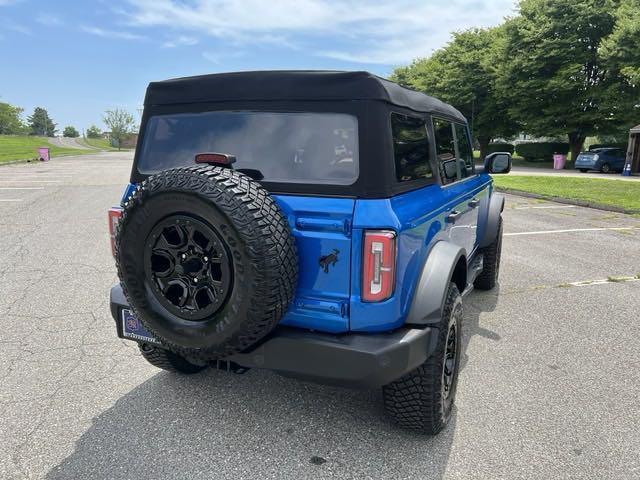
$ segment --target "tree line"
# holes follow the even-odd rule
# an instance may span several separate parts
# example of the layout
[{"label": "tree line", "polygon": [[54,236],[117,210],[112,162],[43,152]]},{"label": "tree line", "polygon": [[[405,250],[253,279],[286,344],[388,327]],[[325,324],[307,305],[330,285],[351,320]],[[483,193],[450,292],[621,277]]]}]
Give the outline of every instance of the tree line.
[{"label": "tree line", "polygon": [[497,27],[483,29],[477,28],[454,33],[450,42],[427,58],[417,59],[407,66],[395,69],[391,79],[411,88],[425,92],[455,106],[467,117],[483,158],[492,140],[513,138],[518,133],[568,140],[573,158],[582,150],[586,138],[591,136],[625,138],[630,127],[640,122],[640,0],[521,0],[518,4],[518,14]]},{"label": "tree line", "polygon": [[[22,119],[23,109],[8,103],[0,102],[0,135],[29,135],[53,137],[58,132],[57,125],[50,117],[46,109],[41,107],[36,107],[32,115],[27,117],[26,122]],[[108,136],[118,144],[135,130],[135,121],[133,116],[125,110],[117,108],[105,111],[102,120],[109,129]],[[86,137],[91,138],[99,138],[103,136],[103,132],[95,125],[91,125],[86,131]],[[80,133],[74,126],[66,126],[63,130],[63,137],[79,137]]]}]

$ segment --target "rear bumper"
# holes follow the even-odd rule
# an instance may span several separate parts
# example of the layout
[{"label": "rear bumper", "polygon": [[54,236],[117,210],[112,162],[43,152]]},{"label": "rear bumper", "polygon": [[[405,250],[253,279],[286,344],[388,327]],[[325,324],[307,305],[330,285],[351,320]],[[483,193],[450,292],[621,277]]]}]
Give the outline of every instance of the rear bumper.
[{"label": "rear bumper", "polygon": [[[433,328],[402,328],[389,333],[353,333],[336,335],[309,331],[290,327],[279,326],[250,351],[234,355],[226,359],[243,367],[269,369],[285,375],[327,384],[361,388],[375,388],[396,380],[422,364],[435,350],[438,331]],[[120,321],[122,309],[130,308],[119,284],[111,289],[111,311],[117,327],[118,336],[124,338]]]}]

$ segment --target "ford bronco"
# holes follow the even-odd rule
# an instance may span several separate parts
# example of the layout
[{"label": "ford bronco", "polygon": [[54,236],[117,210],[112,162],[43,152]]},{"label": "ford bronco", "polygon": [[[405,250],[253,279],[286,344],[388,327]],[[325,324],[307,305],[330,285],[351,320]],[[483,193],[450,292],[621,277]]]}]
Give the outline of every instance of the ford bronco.
[{"label": "ford bronco", "polygon": [[508,173],[512,165],[509,153],[490,154],[481,168],[474,165],[470,131],[462,114],[450,105],[365,72],[278,71],[218,74],[156,82],[149,84],[131,176],[119,206],[109,210],[112,245],[120,281],[111,291],[111,309],[119,337],[137,341],[143,358],[161,369],[190,374],[211,366],[241,372],[257,367],[308,380],[364,388],[382,387],[385,410],[402,426],[433,435],[446,426],[454,403],[462,344],[463,296],[473,288],[490,289],[497,284],[500,262],[504,197],[493,191],[490,173]]}]

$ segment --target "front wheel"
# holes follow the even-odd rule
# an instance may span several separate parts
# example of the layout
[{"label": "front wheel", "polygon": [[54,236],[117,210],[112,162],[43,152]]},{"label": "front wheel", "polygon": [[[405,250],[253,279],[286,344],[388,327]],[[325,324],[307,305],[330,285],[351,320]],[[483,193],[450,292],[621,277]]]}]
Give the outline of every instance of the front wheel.
[{"label": "front wheel", "polygon": [[491,290],[496,286],[498,279],[500,266],[503,230],[502,218],[499,219],[498,231],[495,240],[488,246],[483,248],[480,252],[483,256],[483,269],[474,282],[475,289],[484,290]]},{"label": "front wheel", "polygon": [[438,339],[435,351],[423,364],[399,379],[383,387],[383,394],[385,410],[401,427],[433,436],[442,430],[450,419],[455,399],[462,343],[461,338],[461,326],[463,314],[462,299],[456,284],[450,283],[438,330]]},{"label": "front wheel", "polygon": [[611,168],[609,164],[608,163],[604,163],[601,167],[601,169],[600,169],[602,173],[609,173],[611,170]]},{"label": "front wheel", "polygon": [[206,365],[197,365],[190,362],[182,356],[167,350],[147,344],[139,344],[139,349],[143,357],[151,364],[158,368],[175,373],[188,374],[194,374],[199,372],[206,368]]},{"label": "front wheel", "polygon": [[588,169],[580,169],[578,170],[582,173],[587,173],[588,171]]}]

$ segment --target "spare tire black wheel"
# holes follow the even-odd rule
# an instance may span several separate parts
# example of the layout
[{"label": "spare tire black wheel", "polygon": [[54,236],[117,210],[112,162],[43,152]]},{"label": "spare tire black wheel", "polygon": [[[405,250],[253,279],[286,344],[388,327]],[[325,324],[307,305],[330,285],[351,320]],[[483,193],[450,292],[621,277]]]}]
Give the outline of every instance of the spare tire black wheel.
[{"label": "spare tire black wheel", "polygon": [[261,185],[244,174],[226,168],[207,166],[195,166],[164,171],[145,180],[127,201],[116,234],[116,261],[123,290],[135,314],[152,335],[166,348],[187,358],[209,361],[243,351],[260,340],[276,326],[293,299],[297,281],[298,265],[294,241],[287,221],[272,197]]}]

